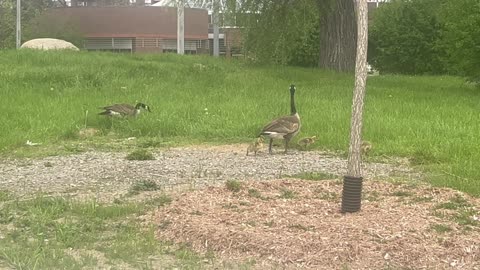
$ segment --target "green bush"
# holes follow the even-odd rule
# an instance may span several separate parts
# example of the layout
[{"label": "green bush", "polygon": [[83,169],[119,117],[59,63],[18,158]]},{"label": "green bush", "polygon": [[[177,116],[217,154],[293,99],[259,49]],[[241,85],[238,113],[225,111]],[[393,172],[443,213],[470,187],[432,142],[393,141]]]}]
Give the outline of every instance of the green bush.
[{"label": "green bush", "polygon": [[370,28],[369,45],[369,63],[382,72],[391,73],[414,74],[437,73],[444,73],[445,69],[442,59],[443,52],[437,43],[440,37],[442,28],[438,19],[439,7],[439,1],[443,2],[446,0],[423,0],[409,1],[399,0],[383,5],[374,11],[372,24]]},{"label": "green bush", "polygon": [[447,1],[443,4],[441,14],[442,21],[444,28],[443,34],[440,43],[446,53],[445,62],[451,73],[469,77],[469,79],[480,84],[480,2],[477,0],[457,0],[455,1]]}]

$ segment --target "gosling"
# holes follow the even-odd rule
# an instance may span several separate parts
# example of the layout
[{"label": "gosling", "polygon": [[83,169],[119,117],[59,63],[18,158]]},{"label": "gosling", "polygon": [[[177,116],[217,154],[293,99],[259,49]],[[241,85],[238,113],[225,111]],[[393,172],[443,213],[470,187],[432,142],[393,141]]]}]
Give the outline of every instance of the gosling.
[{"label": "gosling", "polygon": [[368,152],[372,149],[372,145],[371,142],[367,141],[362,141],[361,146],[361,151],[362,155],[367,155]]},{"label": "gosling", "polygon": [[308,146],[309,146],[314,143],[315,143],[316,139],[316,136],[311,136],[313,137],[308,137],[300,139],[298,142],[298,144],[306,150]]},{"label": "gosling", "polygon": [[264,138],[262,137],[258,137],[248,146],[246,155],[248,156],[250,152],[254,152],[254,153],[256,157],[258,151],[263,147],[264,142]]}]

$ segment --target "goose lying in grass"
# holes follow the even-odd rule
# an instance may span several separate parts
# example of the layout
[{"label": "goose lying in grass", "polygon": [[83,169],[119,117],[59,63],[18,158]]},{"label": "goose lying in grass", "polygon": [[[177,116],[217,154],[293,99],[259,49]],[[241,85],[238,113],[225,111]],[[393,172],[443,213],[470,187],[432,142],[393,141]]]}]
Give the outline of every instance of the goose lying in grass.
[{"label": "goose lying in grass", "polygon": [[254,152],[255,156],[259,150],[263,147],[264,140],[263,137],[258,137],[248,146],[246,155],[248,156],[250,152]]},{"label": "goose lying in grass", "polygon": [[285,152],[287,154],[288,144],[291,139],[298,134],[301,126],[300,117],[296,110],[294,96],[296,89],[293,83],[290,87],[290,96],[291,114],[286,116],[280,117],[275,119],[264,127],[258,136],[262,135],[270,138],[269,145],[269,153],[272,154],[272,147],[273,139],[283,139],[285,142]]},{"label": "goose lying in grass", "polygon": [[129,116],[136,117],[141,112],[141,108],[142,108],[150,112],[151,112],[149,106],[146,105],[142,103],[137,103],[135,107],[129,104],[114,104],[109,106],[101,107],[100,109],[106,110],[103,112],[99,113],[99,115],[113,116],[117,116],[122,117]]},{"label": "goose lying in grass", "polygon": [[308,146],[314,143],[315,143],[316,140],[316,136],[311,136],[313,137],[308,137],[300,139],[298,142],[298,144],[306,150]]}]

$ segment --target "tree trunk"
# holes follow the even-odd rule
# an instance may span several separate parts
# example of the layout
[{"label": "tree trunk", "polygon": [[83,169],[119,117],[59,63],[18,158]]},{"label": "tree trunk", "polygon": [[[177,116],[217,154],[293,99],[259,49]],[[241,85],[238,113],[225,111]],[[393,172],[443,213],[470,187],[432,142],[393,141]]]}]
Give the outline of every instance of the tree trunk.
[{"label": "tree trunk", "polygon": [[354,0],[335,0],[331,1],[317,0],[318,6],[321,12],[320,21],[320,49],[318,66],[321,68],[329,69],[341,72],[347,72],[354,71],[355,67],[356,43],[356,37],[357,33],[356,26]]},{"label": "tree trunk", "polygon": [[367,77],[367,56],[368,34],[368,8],[366,0],[356,0],[358,3],[358,35],[355,74],[355,86],[353,100],[351,125],[350,142],[348,162],[348,176],[361,177],[361,166],[360,168],[361,160],[361,134],[363,122],[363,109],[365,92]]},{"label": "tree trunk", "polygon": [[347,169],[347,175],[344,176],[342,196],[342,201],[341,212],[356,212],[360,210],[361,206],[361,199],[363,180],[361,173],[361,136],[363,117],[363,108],[366,84],[367,76],[367,62],[366,62],[368,38],[368,11],[367,0],[356,0],[357,8],[357,18],[358,32],[356,56],[355,75],[355,85],[353,97],[352,113],[349,151]]},{"label": "tree trunk", "polygon": [[77,7],[78,5],[78,1],[76,0],[71,0],[71,7]]}]

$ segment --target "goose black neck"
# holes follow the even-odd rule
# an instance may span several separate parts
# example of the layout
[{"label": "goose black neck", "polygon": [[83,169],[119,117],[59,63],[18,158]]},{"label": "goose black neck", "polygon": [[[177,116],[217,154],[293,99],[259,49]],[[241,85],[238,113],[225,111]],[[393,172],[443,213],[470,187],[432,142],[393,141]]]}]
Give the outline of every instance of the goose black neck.
[{"label": "goose black neck", "polygon": [[291,98],[290,96],[291,102],[291,114],[293,115],[297,113],[296,109],[295,104],[294,92],[291,92]]}]

